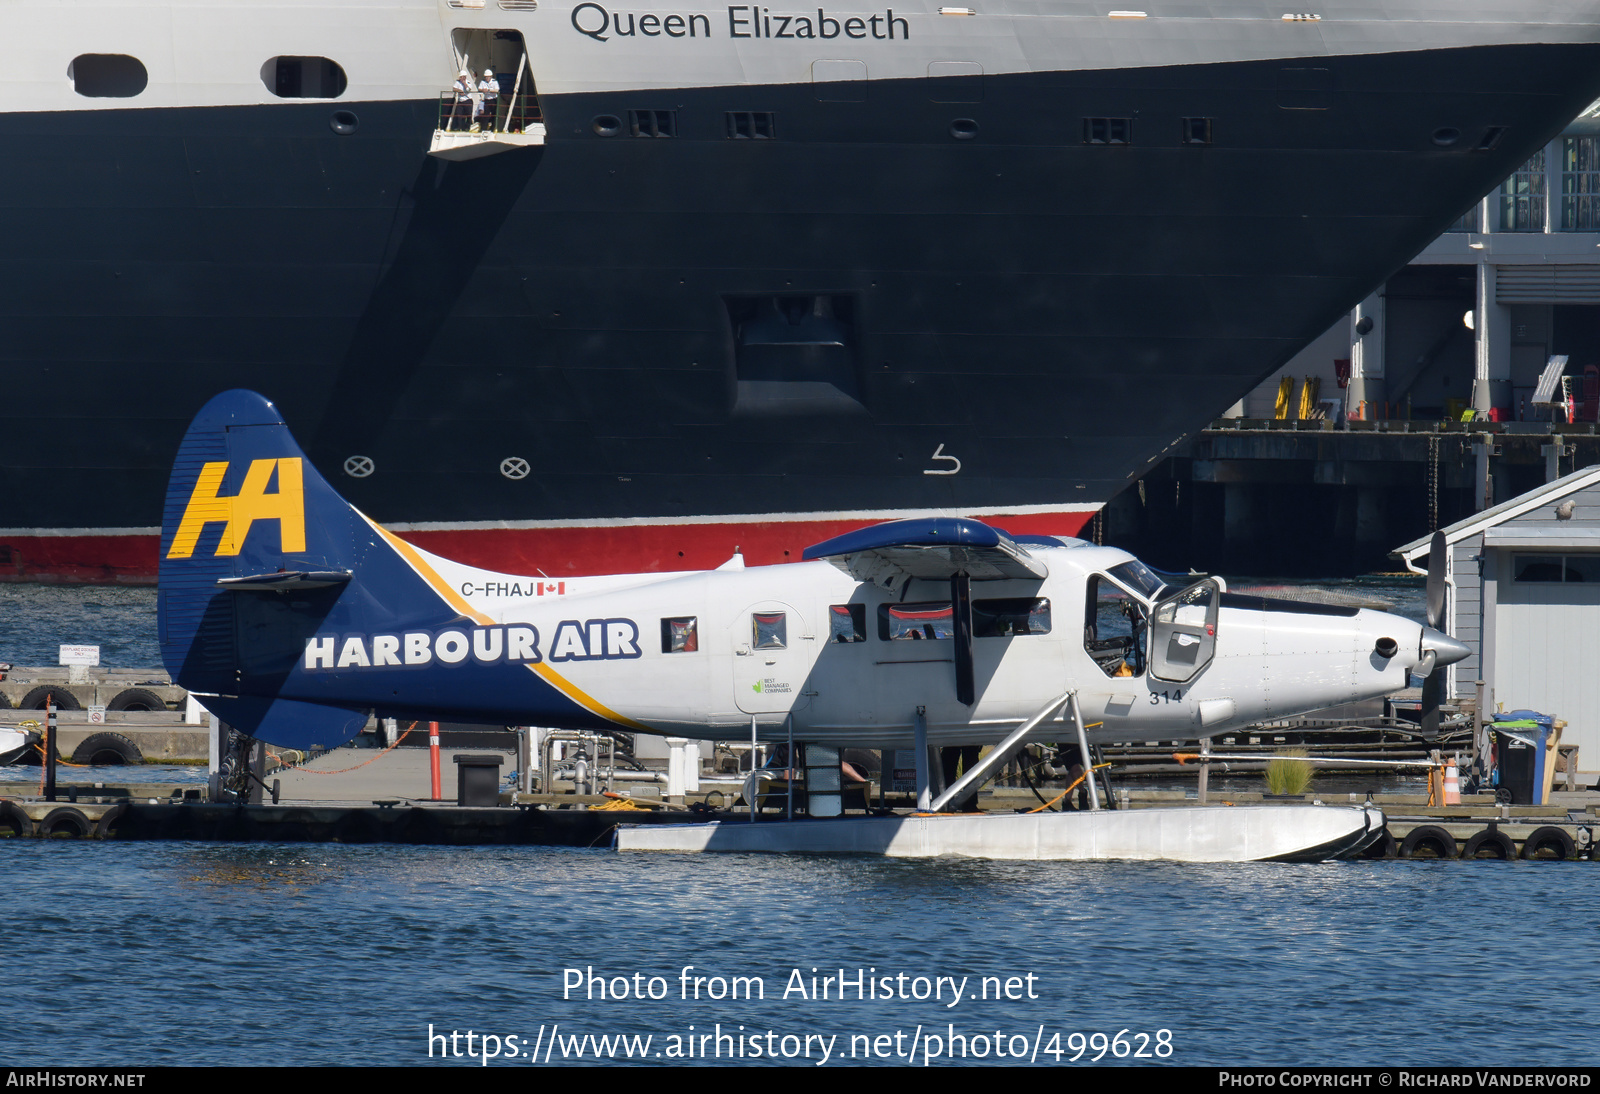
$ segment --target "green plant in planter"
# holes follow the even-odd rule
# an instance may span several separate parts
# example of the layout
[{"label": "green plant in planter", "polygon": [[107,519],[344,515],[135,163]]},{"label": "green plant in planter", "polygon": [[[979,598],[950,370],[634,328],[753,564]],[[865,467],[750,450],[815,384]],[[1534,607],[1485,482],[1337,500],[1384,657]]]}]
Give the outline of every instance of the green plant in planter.
[{"label": "green plant in planter", "polygon": [[1284,751],[1268,762],[1265,772],[1268,793],[1282,795],[1296,795],[1305,793],[1312,782],[1314,772],[1313,765],[1308,761],[1309,753],[1304,749],[1292,749]]}]

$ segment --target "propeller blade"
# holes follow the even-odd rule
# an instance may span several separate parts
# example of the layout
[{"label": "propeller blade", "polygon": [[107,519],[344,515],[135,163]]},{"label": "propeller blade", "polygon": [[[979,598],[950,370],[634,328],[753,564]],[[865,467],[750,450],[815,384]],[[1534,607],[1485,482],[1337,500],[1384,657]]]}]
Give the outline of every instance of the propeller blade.
[{"label": "propeller blade", "polygon": [[1438,737],[1440,722],[1440,708],[1444,686],[1444,671],[1439,667],[1425,677],[1422,688],[1420,728],[1424,737]]},{"label": "propeller blade", "polygon": [[1428,626],[1437,630],[1444,630],[1445,590],[1445,570],[1448,547],[1443,531],[1436,531],[1431,539],[1426,587],[1426,609]]}]

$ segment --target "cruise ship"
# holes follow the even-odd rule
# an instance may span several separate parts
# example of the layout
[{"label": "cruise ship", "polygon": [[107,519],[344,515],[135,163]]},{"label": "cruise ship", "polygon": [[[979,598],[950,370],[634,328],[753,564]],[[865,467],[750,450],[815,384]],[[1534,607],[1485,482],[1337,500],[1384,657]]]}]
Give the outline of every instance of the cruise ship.
[{"label": "cruise ship", "polygon": [[[879,7],[683,3],[643,6],[561,0],[9,0],[0,11],[0,247],[0,578],[151,581],[166,474],[185,424],[218,391],[250,387],[275,401],[324,474],[371,517],[430,550],[482,567],[549,577],[797,559],[805,545],[871,521],[934,513],[976,516],[1016,533],[1073,534],[1111,497],[1328,327],[1600,95],[1600,0],[1323,0],[1299,13],[1259,0],[1150,0],[1141,11],[1067,0],[974,0],[975,8],[905,1]],[[492,102],[476,90],[491,68],[500,88]]]}]

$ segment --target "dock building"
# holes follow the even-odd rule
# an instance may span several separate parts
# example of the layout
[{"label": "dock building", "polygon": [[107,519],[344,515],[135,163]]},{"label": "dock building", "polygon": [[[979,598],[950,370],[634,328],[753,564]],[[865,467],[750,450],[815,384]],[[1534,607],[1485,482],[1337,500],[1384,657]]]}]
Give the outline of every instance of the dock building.
[{"label": "dock building", "polygon": [[[1459,700],[1481,701],[1484,711],[1533,709],[1566,721],[1562,744],[1578,746],[1577,781],[1586,787],[1600,781],[1600,689],[1595,686],[1594,667],[1600,660],[1600,629],[1594,625],[1600,605],[1600,465],[1564,477],[1442,529],[1448,546],[1445,619],[1449,633],[1474,648],[1471,657],[1448,667],[1448,693]],[[1414,569],[1425,570],[1432,536],[1425,536],[1400,547],[1396,554]]]}]

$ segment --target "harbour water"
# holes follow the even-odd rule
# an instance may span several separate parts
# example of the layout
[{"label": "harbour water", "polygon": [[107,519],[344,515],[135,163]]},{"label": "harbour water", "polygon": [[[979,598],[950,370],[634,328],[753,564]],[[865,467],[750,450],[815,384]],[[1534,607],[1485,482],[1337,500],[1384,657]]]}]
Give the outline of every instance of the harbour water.
[{"label": "harbour water", "polygon": [[[1600,872],[1591,862],[1359,862],[1294,865],[916,863],[865,859],[622,857],[603,849],[11,841],[2,849],[19,939],[11,954],[16,983],[35,987],[13,1007],[11,1059],[18,1065],[303,1064],[472,1064],[492,1050],[491,1064],[694,1063],[887,1064],[1194,1065],[1581,1065],[1595,1058],[1581,1000],[1600,972],[1593,946]],[[0,587],[0,659],[48,664],[58,643],[98,641],[125,663],[156,664],[152,590]]]},{"label": "harbour water", "polygon": [[[13,1007],[11,1059],[18,1064],[465,1064],[492,1046],[496,1065],[616,1063],[745,1063],[842,1064],[1089,1064],[1284,1065],[1554,1065],[1592,1062],[1591,1028],[1581,1001],[1600,970],[1594,950],[1596,866],[1586,863],[1388,861],[1311,865],[1019,864],[814,858],[621,857],[604,850],[307,845],[111,844],[21,841],[4,847],[18,941],[11,954],[15,982],[37,987]],[[963,997],[924,998],[939,977],[955,978]],[[590,974],[604,979],[608,998],[590,998]]]}]

